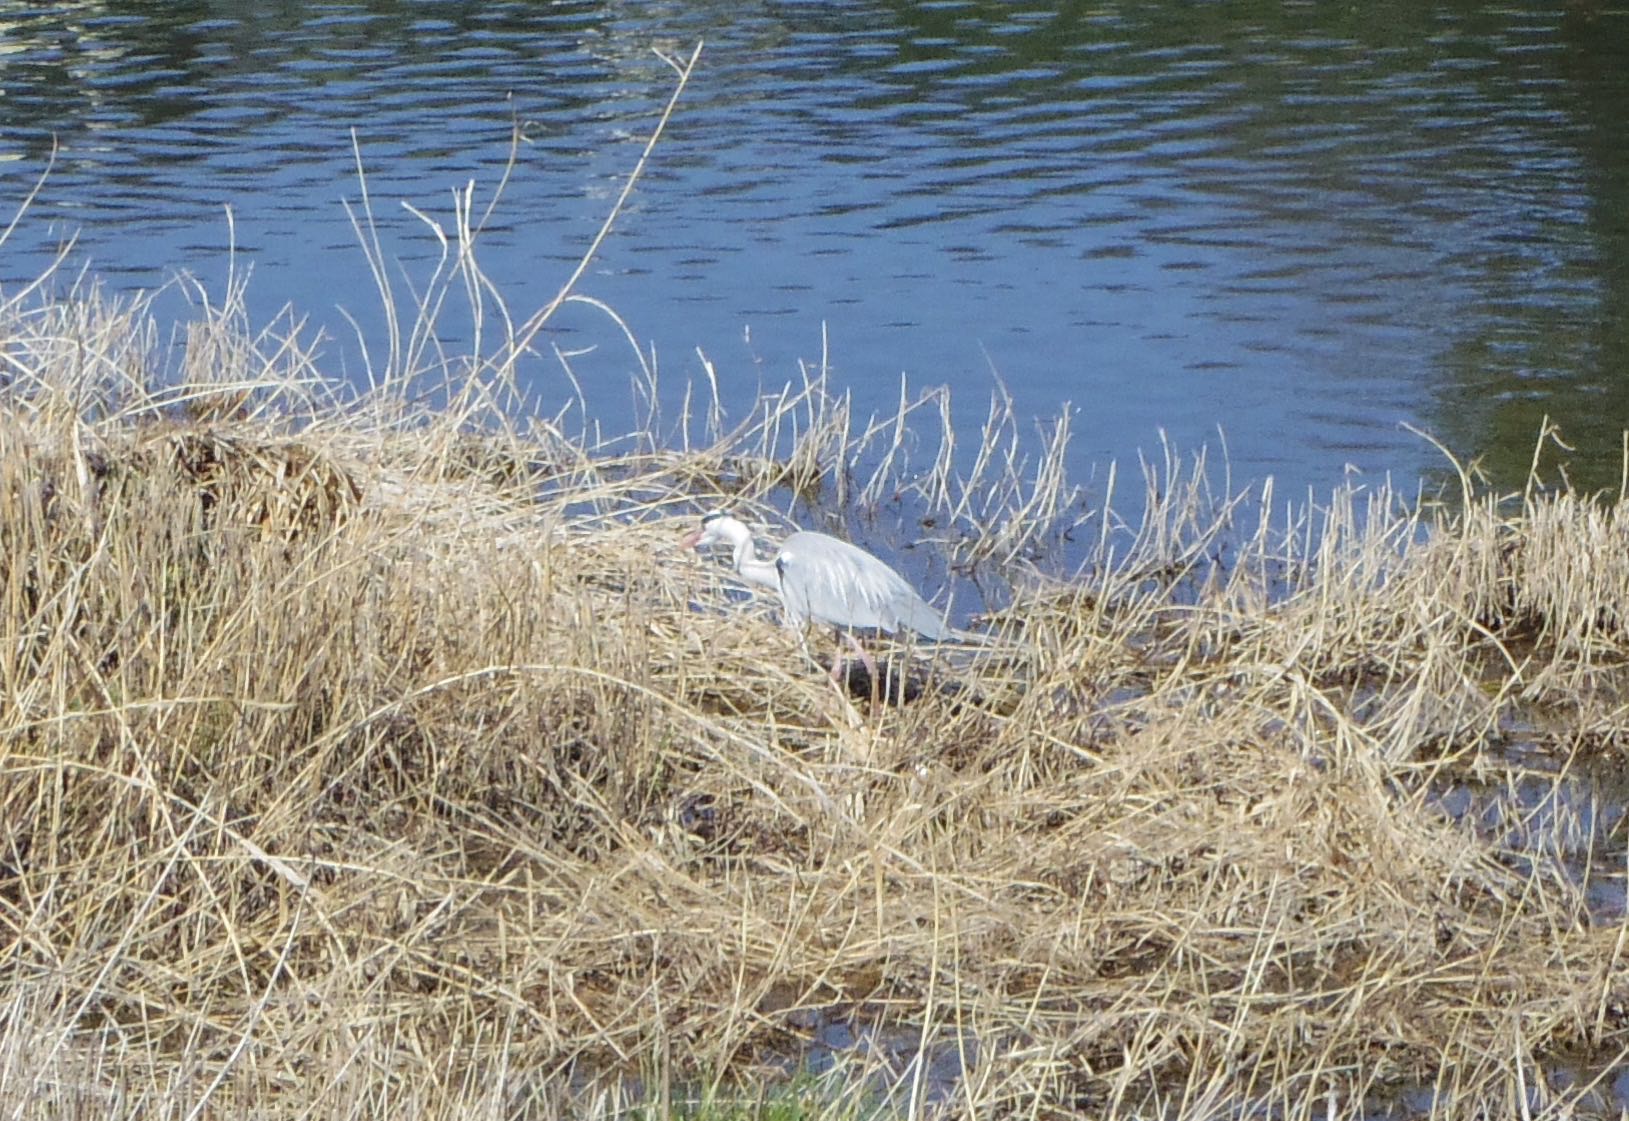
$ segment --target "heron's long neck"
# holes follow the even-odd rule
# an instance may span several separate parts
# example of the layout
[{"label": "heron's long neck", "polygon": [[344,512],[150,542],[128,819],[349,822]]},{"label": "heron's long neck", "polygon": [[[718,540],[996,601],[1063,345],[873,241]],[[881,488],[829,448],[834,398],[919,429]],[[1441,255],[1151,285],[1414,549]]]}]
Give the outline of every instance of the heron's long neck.
[{"label": "heron's long neck", "polygon": [[749,582],[775,589],[779,588],[779,578],[775,563],[757,558],[751,536],[742,536],[735,542],[734,555],[734,566],[738,574]]}]

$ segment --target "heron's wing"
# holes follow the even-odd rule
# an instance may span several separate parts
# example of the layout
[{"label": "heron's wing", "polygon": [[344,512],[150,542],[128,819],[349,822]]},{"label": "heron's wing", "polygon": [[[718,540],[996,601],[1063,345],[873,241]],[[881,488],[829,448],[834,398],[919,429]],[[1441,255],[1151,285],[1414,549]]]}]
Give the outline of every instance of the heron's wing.
[{"label": "heron's wing", "polygon": [[909,600],[901,603],[897,613],[899,625],[913,630],[928,638],[938,640],[953,637],[955,633],[943,613],[925,601],[908,588]]},{"label": "heron's wing", "polygon": [[787,539],[775,559],[788,614],[840,627],[892,631],[907,627],[936,639],[951,633],[940,614],[927,604],[895,570],[873,555],[846,542],[820,533],[802,532]]},{"label": "heron's wing", "polygon": [[873,629],[886,626],[881,612],[862,586],[852,579],[852,572],[832,563],[830,557],[804,543],[800,545],[790,540],[778,553],[774,562],[780,581],[780,592],[790,625],[799,627],[811,620],[840,627]]},{"label": "heron's wing", "polygon": [[873,624],[891,632],[907,629],[913,630],[929,638],[938,639],[949,637],[952,632],[942,613],[924,600],[904,577],[876,556],[849,545],[855,555],[855,562],[864,572],[863,583],[867,590],[868,602],[882,621]]},{"label": "heron's wing", "polygon": [[796,560],[783,550],[776,554],[773,563],[783,610],[783,622],[794,630],[802,631],[812,616],[807,596],[798,578]]}]

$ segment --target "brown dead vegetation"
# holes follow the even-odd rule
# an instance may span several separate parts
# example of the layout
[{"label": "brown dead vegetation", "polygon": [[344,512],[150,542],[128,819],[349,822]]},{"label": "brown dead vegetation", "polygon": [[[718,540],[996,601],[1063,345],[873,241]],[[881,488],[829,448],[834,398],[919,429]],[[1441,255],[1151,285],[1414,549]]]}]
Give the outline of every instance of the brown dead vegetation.
[{"label": "brown dead vegetation", "polygon": [[[231,414],[167,407],[208,392],[166,391],[53,360],[59,324],[12,316],[0,451],[0,1104],[18,1116],[542,1116],[610,1108],[594,1094],[636,1075],[668,1086],[753,1078],[803,1053],[820,1018],[889,1022],[964,1049],[964,1077],[934,1108],[977,1116],[1321,1117],[1410,1088],[1432,1089],[1442,1118],[1564,1108],[1589,1089],[1553,1090],[1543,1072],[1562,1058],[1609,1070],[1628,1044],[1622,926],[1588,907],[1584,883],[1443,811],[1431,785],[1442,773],[1498,770],[1513,730],[1617,766],[1625,743],[1629,506],[1566,494],[1478,498],[1432,517],[1388,494],[1348,493],[1289,527],[1203,497],[1203,472],[1161,471],[1138,534],[1105,533],[1078,578],[1044,578],[1020,565],[1014,511],[1037,540],[1073,510],[1056,463],[958,478],[943,447],[923,469],[900,460],[897,427],[855,428],[816,380],[695,451],[604,456],[561,436],[476,431],[468,414],[406,421],[386,409],[328,409],[240,341]],[[781,533],[772,503],[791,466],[855,503],[900,490],[937,526],[948,559],[1006,573],[1015,594],[987,619],[999,643],[914,657],[945,683],[873,720],[834,692],[766,605],[740,598],[723,570],[675,551],[695,512],[723,500]],[[90,299],[58,311],[114,353],[126,315]]]}]

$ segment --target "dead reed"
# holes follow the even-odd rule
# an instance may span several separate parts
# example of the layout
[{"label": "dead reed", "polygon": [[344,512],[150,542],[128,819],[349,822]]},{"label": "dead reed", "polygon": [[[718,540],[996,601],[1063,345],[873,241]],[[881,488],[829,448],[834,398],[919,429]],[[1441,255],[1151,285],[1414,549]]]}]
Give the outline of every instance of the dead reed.
[{"label": "dead reed", "polygon": [[[733,1093],[805,1056],[822,1023],[877,1023],[911,1031],[959,1077],[908,1070],[871,1084],[901,1111],[1023,1116],[1322,1117],[1424,1091],[1442,1118],[1557,1111],[1598,1090],[1546,1080],[1562,1059],[1608,1070],[1629,1044],[1622,926],[1591,911],[1582,881],[1445,811],[1432,783],[1443,774],[1500,772],[1512,737],[1617,763],[1624,741],[1629,565],[1624,504],[1537,491],[1505,501],[1473,494],[1450,515],[1387,494],[1348,492],[1288,525],[1259,503],[1209,497],[1204,468],[1153,467],[1140,528],[1080,517],[1049,448],[1037,470],[1003,449],[1000,406],[971,474],[956,475],[949,434],[909,399],[893,421],[859,424],[815,375],[689,450],[601,453],[546,426],[527,436],[453,414],[419,418],[377,399],[340,406],[292,340],[246,337],[230,313],[195,325],[179,383],[159,376],[143,310],[80,294],[0,320],[7,379],[0,444],[0,1108],[19,1116],[545,1116],[616,1110],[627,1094]],[[936,673],[961,683],[869,720],[834,694],[765,607],[739,598],[721,571],[674,551],[696,510],[724,501],[779,530],[773,503],[811,491],[866,508],[902,491],[936,530],[946,561],[1005,573],[1013,595],[988,620],[1008,638],[998,649],[939,658]],[[1033,539],[1066,528],[1096,543],[1078,576],[1047,579],[1027,566],[1014,526]]]}]

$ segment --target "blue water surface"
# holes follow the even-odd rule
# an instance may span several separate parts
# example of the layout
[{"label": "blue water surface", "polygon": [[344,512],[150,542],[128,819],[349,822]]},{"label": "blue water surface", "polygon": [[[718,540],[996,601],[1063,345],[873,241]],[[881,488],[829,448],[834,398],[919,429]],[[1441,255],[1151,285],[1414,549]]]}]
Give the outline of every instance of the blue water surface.
[{"label": "blue water surface", "polygon": [[[432,275],[443,246],[406,202],[453,234],[453,194],[471,184],[481,207],[498,186],[517,126],[518,162],[479,246],[481,264],[519,319],[556,293],[602,223],[675,83],[670,64],[705,39],[700,65],[645,176],[578,289],[612,306],[656,360],[669,404],[710,358],[723,393],[738,405],[820,363],[863,412],[892,410],[901,390],[948,384],[969,440],[999,382],[1026,421],[1074,409],[1073,473],[1091,486],[1167,434],[1180,447],[1225,444],[1236,483],[1275,477],[1288,494],[1392,476],[1406,485],[1442,466],[1440,454],[1403,425],[1424,428],[1507,484],[1519,484],[1546,415],[1575,447],[1567,469],[1584,485],[1615,486],[1628,401],[1629,11],[1623,4],[1184,4],[692,0],[687,3],[39,3],[0,10],[0,202],[18,204],[57,152],[48,181],[0,251],[0,282],[8,292],[40,273],[58,243],[77,237],[71,260],[121,292],[156,288],[181,272],[220,292],[233,242],[257,322],[290,305],[326,334],[324,368],[360,383],[388,354],[378,293],[343,201],[360,210],[359,154],[399,307]],[[638,360],[606,314],[574,305],[556,317],[521,373],[537,409],[551,413],[575,395],[558,351],[608,432],[634,424]],[[452,344],[468,342],[469,317],[453,310],[443,325]],[[191,312],[175,293],[159,305],[178,320]]]}]

